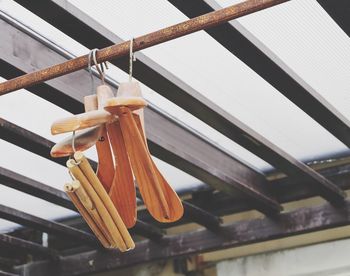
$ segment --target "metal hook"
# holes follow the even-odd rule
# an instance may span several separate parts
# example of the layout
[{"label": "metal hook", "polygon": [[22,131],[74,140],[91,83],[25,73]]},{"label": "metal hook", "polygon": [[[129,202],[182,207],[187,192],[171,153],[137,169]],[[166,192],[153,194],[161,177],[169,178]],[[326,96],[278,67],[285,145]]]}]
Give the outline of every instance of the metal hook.
[{"label": "metal hook", "polygon": [[75,132],[76,134],[75,129],[72,133],[72,145],[73,153],[77,152],[76,151],[75,144]]},{"label": "metal hook", "polygon": [[132,80],[133,66],[133,62],[136,61],[136,58],[133,52],[133,48],[134,38],[131,38],[130,43],[130,45],[129,50],[130,48],[129,55],[129,82],[133,81]]},{"label": "metal hook", "polygon": [[88,57],[88,68],[90,76],[91,82],[91,94],[94,94],[94,79],[92,69],[91,62],[92,64],[92,58],[93,50],[96,50],[94,49],[90,51]]},{"label": "metal hook", "polygon": [[[97,49],[94,49],[90,51],[91,55],[89,53],[89,56],[90,58],[92,54],[92,59],[97,70],[100,76],[100,78],[102,82],[102,84],[105,84],[105,74],[103,64],[105,65],[106,69],[108,69],[107,63],[105,62],[100,64],[100,66],[97,62],[96,53],[97,53]],[[90,69],[91,67],[91,58],[90,60]]]},{"label": "metal hook", "polygon": [[73,152],[71,156],[70,155],[70,159],[74,160],[75,165],[79,165],[81,162],[82,161],[76,162],[74,158],[74,154],[76,153],[75,142],[76,135],[76,131],[74,130],[72,133],[72,148]]}]

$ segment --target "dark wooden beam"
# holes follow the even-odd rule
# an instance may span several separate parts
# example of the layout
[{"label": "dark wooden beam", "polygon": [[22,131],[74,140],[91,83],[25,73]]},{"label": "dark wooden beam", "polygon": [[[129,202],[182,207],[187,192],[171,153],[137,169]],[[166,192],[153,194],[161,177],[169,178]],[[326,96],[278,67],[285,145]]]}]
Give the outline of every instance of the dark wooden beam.
[{"label": "dark wooden beam", "polygon": [[[40,198],[72,210],[75,208],[63,192],[33,180],[24,177],[25,181],[21,181],[21,176],[13,172],[0,168],[0,183],[7,186],[35,195]],[[213,215],[218,217],[235,213],[252,210],[252,206],[245,199],[238,197],[234,199],[223,193],[213,193],[209,191],[194,194],[192,199],[188,201]],[[296,181],[292,179],[287,178],[275,181],[271,181],[268,185],[273,192],[280,203],[284,203],[312,197],[318,195],[310,187],[301,181]],[[146,210],[141,210],[138,215],[141,223],[146,222],[147,227],[141,227],[137,229],[138,226],[132,230],[136,234],[156,240],[158,241],[163,232],[158,228],[170,227],[191,222],[192,218],[186,215],[178,222],[174,224],[166,224],[158,223],[150,216]],[[323,175],[330,178],[337,186],[344,190],[350,189],[350,182],[348,181],[350,176],[350,165],[346,164],[331,168],[318,171]],[[21,184],[14,184],[18,181]],[[203,222],[196,222],[203,225]],[[25,187],[29,184],[29,189]],[[157,227],[150,226],[155,224]]]},{"label": "dark wooden beam", "polygon": [[24,240],[8,235],[4,234],[0,234],[0,245],[13,250],[17,250],[19,255],[22,254],[32,254],[42,256],[44,257],[57,258],[58,255],[56,251],[53,250],[36,243]]},{"label": "dark wooden beam", "polygon": [[9,272],[1,271],[0,272],[0,276],[21,276],[18,274],[14,274]]},{"label": "dark wooden beam", "polygon": [[209,229],[213,231],[217,231],[219,228],[222,221],[220,218],[207,211],[204,210],[190,203],[185,201],[183,203],[185,211],[184,216],[189,219],[189,220],[197,223],[200,225],[204,226],[208,229]]},{"label": "dark wooden beam", "polygon": [[[1,184],[32,195],[47,201],[77,212],[75,207],[64,192],[41,183],[35,180],[26,177],[4,168],[0,167],[0,182]],[[39,230],[50,233],[49,230],[54,234],[66,234],[74,237],[77,239],[86,240],[88,242],[95,243],[91,239],[91,235],[83,237],[80,236],[88,233],[86,233],[81,231],[67,226],[37,218],[28,214],[21,213],[17,213],[16,210],[12,210],[7,207],[0,205],[0,217],[3,216],[7,219],[16,221],[17,223],[33,227]],[[162,235],[162,230],[145,222],[138,220],[133,230],[138,235],[152,239],[159,239],[159,236]],[[74,234],[70,231],[74,231]]]},{"label": "dark wooden beam", "polygon": [[[69,209],[76,211],[75,207],[64,192],[34,180],[2,167],[0,167],[0,183],[6,186],[20,191],[42,199],[47,201]],[[0,133],[2,133],[1,129]]]},{"label": "dark wooden beam", "polygon": [[0,257],[0,265],[1,267],[5,267],[9,268],[14,266],[17,265],[21,264],[21,261],[19,259],[6,257]]},{"label": "dark wooden beam", "polygon": [[349,16],[350,12],[350,2],[347,0],[317,0],[318,2],[333,19],[343,30],[350,38],[350,20]]},{"label": "dark wooden beam", "polygon": [[[220,217],[217,216],[194,205],[187,201],[182,201],[184,209],[184,214],[182,218],[178,221],[174,223],[163,224],[163,226],[170,227],[175,226],[178,224],[182,224],[186,222],[194,222],[211,230],[216,231],[222,222]],[[146,214],[146,218],[150,219],[150,215],[147,211],[141,213],[141,219]],[[140,193],[138,188],[136,188],[136,194],[142,203],[142,197]],[[153,223],[159,223],[152,219]],[[234,199],[231,197],[229,198],[232,200]]]},{"label": "dark wooden beam", "polygon": [[[333,183],[319,175],[301,162],[297,160],[216,105],[155,62],[138,52],[138,61],[134,67],[134,76],[148,86],[225,135],[282,171],[292,176],[306,178],[319,194],[331,202],[337,204],[342,202],[345,196]],[[119,43],[121,39],[67,1],[41,1],[44,3],[31,3],[21,0],[16,1],[22,5],[87,47],[92,48],[102,48],[113,43]],[[258,51],[258,55],[254,52],[256,47],[245,56],[250,57],[249,54],[254,54],[254,58],[249,59],[252,64],[259,64],[261,72],[269,72],[265,64],[274,68],[275,64]],[[292,87],[288,92],[292,95],[305,95],[294,91],[294,87],[303,92],[299,84],[293,81],[282,69],[276,72],[284,77],[283,81],[275,77],[273,85],[283,82],[286,77]],[[182,11],[192,10],[198,12],[199,7],[204,6],[200,1],[179,1],[179,6],[188,7]],[[110,61],[115,65],[127,72],[128,68],[128,58]],[[246,194],[250,197],[255,196],[245,189]],[[259,62],[262,56],[264,66]],[[244,45],[246,46],[251,49],[253,45]],[[350,137],[349,132],[343,137]],[[209,184],[211,182],[203,181]]]},{"label": "dark wooden beam", "polygon": [[[49,186],[41,183],[37,181],[21,175],[7,169],[0,167],[0,183],[4,185],[32,195],[47,201],[72,210],[76,211],[74,206],[65,193]],[[185,212],[185,217],[199,224],[214,230],[216,229],[220,222],[219,218],[189,203],[184,202]],[[138,220],[136,226],[131,230],[136,234],[148,238],[157,240],[164,234],[162,230],[147,223]],[[1,215],[1,204],[0,207],[0,217]],[[19,222],[17,223],[24,224]]]},{"label": "dark wooden beam", "polygon": [[94,235],[71,227],[63,224],[43,219],[29,214],[0,204],[0,218],[14,222],[49,234],[52,234],[72,240],[76,240],[96,247],[99,243]]},{"label": "dark wooden beam", "polygon": [[140,220],[137,220],[136,225],[131,229],[131,233],[137,234],[137,235],[145,237],[151,240],[157,241],[161,239],[165,235],[165,231],[162,230],[148,223],[146,223]]},{"label": "dark wooden beam", "polygon": [[[175,121],[152,105],[145,109],[146,131],[151,152],[155,156],[176,167],[188,173],[219,190],[235,195],[239,192],[256,203],[255,207],[261,211],[268,214],[280,212],[281,208],[277,203],[264,189],[265,180],[263,176],[247,166],[204,137],[194,132],[186,126]],[[68,59],[67,55],[55,46],[41,42],[37,34],[30,33],[17,22],[16,23],[5,17],[6,22],[0,19],[0,28],[2,35],[2,42],[0,46],[0,57],[3,61],[3,67],[0,66],[0,74],[10,78],[9,73],[29,72],[36,69],[37,63],[41,66],[50,65],[54,62],[60,62]],[[87,71],[83,70],[46,82],[46,87],[53,87],[56,98],[60,98],[64,108],[74,107],[75,105],[64,106],[62,102],[66,97],[68,103],[73,100],[82,106],[83,97],[91,92],[91,81]],[[13,49],[24,48],[33,52],[40,51],[41,55],[27,57],[26,51],[18,51],[14,54]],[[53,100],[49,93],[40,93],[41,89],[38,94],[48,100]],[[12,136],[8,135],[11,141],[16,143],[17,135]],[[114,90],[116,90],[116,83],[110,82]],[[48,155],[50,146],[46,144],[47,149],[45,154]],[[36,87],[31,87],[28,91],[36,91]],[[23,142],[20,146],[26,146],[27,142]],[[100,82],[96,78],[95,85]]]},{"label": "dark wooden beam", "polygon": [[[188,202],[193,204],[219,217],[236,213],[253,210],[250,204],[244,199],[238,197],[233,199],[221,192],[214,192],[211,190],[193,192],[192,197]],[[305,181],[292,179],[287,177],[286,178],[270,181],[267,183],[268,188],[275,197],[279,203],[283,204],[294,201],[301,200],[317,196],[317,193]],[[350,164],[342,164],[334,167],[318,170],[319,173],[328,178],[342,190],[350,190]],[[147,212],[140,212],[138,217],[144,221],[151,221],[154,223],[152,219]],[[185,218],[182,220],[170,226],[174,226],[190,222],[191,221]],[[160,224],[156,223],[157,227],[165,227]]]},{"label": "dark wooden beam", "polygon": [[266,218],[240,221],[220,227],[220,235],[215,234],[208,230],[201,230],[163,238],[163,243],[155,243],[147,241],[137,243],[136,248],[129,252],[120,254],[119,252],[107,253],[97,251],[93,251],[71,256],[65,256],[61,258],[58,270],[53,270],[48,264],[48,262],[30,264],[19,267],[17,271],[36,269],[37,272],[40,267],[44,269],[40,275],[51,275],[52,272],[58,271],[62,276],[67,275],[78,275],[86,273],[91,273],[110,270],[142,263],[178,257],[198,254],[206,252],[229,248],[292,236],[348,225],[350,224],[350,202],[347,200],[343,207],[338,209],[329,204],[325,204],[320,206],[309,208],[303,208],[287,213],[283,213],[276,219]]}]

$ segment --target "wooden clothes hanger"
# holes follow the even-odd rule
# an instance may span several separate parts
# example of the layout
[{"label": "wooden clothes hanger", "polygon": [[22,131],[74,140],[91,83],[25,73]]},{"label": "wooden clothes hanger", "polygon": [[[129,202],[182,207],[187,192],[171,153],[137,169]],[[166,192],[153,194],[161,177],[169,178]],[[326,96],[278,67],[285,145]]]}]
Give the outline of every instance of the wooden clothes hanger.
[{"label": "wooden clothes hanger", "polygon": [[[119,120],[118,119],[113,122],[106,123],[106,128],[109,136],[113,153],[115,166],[115,171],[114,176],[109,194],[114,204],[120,213],[123,220],[127,227],[130,228],[134,226],[136,222],[137,213],[136,210],[137,207],[136,202],[136,192],[135,190],[133,174],[130,166],[128,154],[126,149],[120,126]],[[102,108],[107,100],[114,97],[113,93],[109,86],[103,85],[98,87],[97,92],[99,107]]]},{"label": "wooden clothes hanger", "polygon": [[117,97],[107,100],[105,107],[106,110],[113,114],[117,114],[119,119],[122,132],[132,168],[134,173],[143,199],[147,208],[153,217],[159,221],[164,222],[172,222],[181,218],[184,211],[181,201],[175,192],[160,172],[152,159],[148,148],[144,126],[144,118],[143,109],[147,104],[143,98],[139,84],[136,82],[132,82],[132,76],[133,62],[135,58],[133,51],[133,38],[130,42],[129,78],[129,82],[120,84],[117,93]]},{"label": "wooden clothes hanger", "polygon": [[[146,206],[154,218],[162,222],[172,222],[177,220],[183,216],[183,207],[180,199],[159,171],[151,157],[147,144],[144,128],[143,108],[146,104],[145,100],[141,97],[141,91],[137,82],[129,82],[120,84],[118,91],[118,97],[107,99],[105,109],[109,111],[104,113],[100,112],[95,114],[89,112],[61,120],[64,124],[66,128],[58,128],[57,132],[64,131],[69,131],[73,129],[81,129],[92,126],[98,123],[107,123],[107,130],[112,145],[122,141],[113,151],[116,156],[120,155],[125,160],[127,160],[126,156],[116,150],[126,148],[129,159],[143,198]],[[125,219],[125,221],[129,221],[131,226],[132,218],[130,209],[123,207],[120,202],[120,197],[116,197],[115,203],[119,210],[124,209],[127,211],[121,213],[131,217]],[[121,131],[115,133],[110,131],[108,126],[117,124],[112,122],[117,120],[119,116],[118,124]],[[130,81],[132,72],[132,47],[130,47],[130,57],[131,61],[130,68]],[[122,194],[126,191],[116,191],[123,186],[116,185],[115,194]],[[124,206],[131,206],[131,201],[125,200]],[[118,166],[116,165],[115,175],[118,174]],[[112,189],[109,196],[113,196]],[[54,122],[52,129],[56,128]],[[130,189],[128,195],[132,194]],[[120,181],[125,183],[125,179]],[[131,188],[131,185],[126,186]],[[120,171],[122,176],[122,169]]]},{"label": "wooden clothes hanger", "polygon": [[117,114],[120,122],[122,131],[132,167],[143,199],[148,210],[155,219],[161,222],[172,222],[181,218],[183,214],[183,207],[181,201],[175,192],[160,172],[152,159],[147,145],[144,128],[143,109],[146,103],[141,96],[141,90],[137,82],[120,83],[117,94],[118,96],[107,101],[105,109],[113,114]]},{"label": "wooden clothes hanger", "polygon": [[[100,125],[94,128],[98,130],[100,139],[96,142],[99,160],[97,175],[94,172],[90,164],[81,152],[75,152],[76,148],[75,129],[73,134],[71,147],[68,152],[74,151],[74,159],[70,158],[67,162],[67,166],[74,180],[73,182],[65,185],[65,190],[72,201],[85,219],[104,247],[111,248],[118,248],[123,252],[134,248],[135,245],[122,219],[107,192],[111,188],[114,174],[114,166],[107,131],[105,125]],[[87,112],[98,108],[97,99],[96,95],[92,95],[84,98],[84,105]],[[104,78],[100,79],[104,82]]]}]

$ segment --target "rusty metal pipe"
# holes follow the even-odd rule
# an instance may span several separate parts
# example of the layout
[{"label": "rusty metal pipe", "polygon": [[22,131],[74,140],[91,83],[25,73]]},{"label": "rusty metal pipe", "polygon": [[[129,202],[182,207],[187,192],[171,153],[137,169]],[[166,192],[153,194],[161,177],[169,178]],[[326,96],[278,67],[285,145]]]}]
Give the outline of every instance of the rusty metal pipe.
[{"label": "rusty metal pipe", "polygon": [[[290,0],[247,0],[247,1],[205,14],[183,22],[139,37],[134,39],[133,50],[137,51],[162,43],[205,29],[210,28],[234,19],[289,1]],[[83,69],[88,66],[88,55],[84,55],[65,62],[12,79],[4,82],[0,84],[0,96],[16,90],[34,85],[57,77]],[[129,54],[130,41],[119,43],[102,49],[97,52],[97,62],[99,63],[127,55]]]}]

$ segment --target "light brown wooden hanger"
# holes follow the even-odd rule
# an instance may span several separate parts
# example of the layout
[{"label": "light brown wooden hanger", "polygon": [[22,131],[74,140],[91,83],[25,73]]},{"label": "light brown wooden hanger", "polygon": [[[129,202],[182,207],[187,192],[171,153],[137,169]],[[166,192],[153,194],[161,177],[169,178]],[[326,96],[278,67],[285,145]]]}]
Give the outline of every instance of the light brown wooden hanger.
[{"label": "light brown wooden hanger", "polygon": [[[108,193],[112,185],[114,174],[114,167],[112,154],[110,146],[110,142],[108,137],[106,128],[104,124],[100,124],[101,132],[100,138],[96,142],[96,147],[98,158],[97,176]],[[92,95],[84,97],[84,105],[86,113],[87,112],[99,109],[98,108],[97,95]],[[97,92],[98,90],[102,85],[97,87]]]},{"label": "light brown wooden hanger", "polygon": [[[110,139],[115,161],[115,172],[112,185],[109,194],[113,202],[120,214],[126,226],[131,229],[135,224],[137,215],[136,194],[133,175],[129,161],[122,134],[119,121],[117,120],[114,122],[106,124],[107,131]],[[98,102],[100,107],[104,106],[106,101],[114,96],[110,88],[106,85],[100,87],[97,91]]]},{"label": "light brown wooden hanger", "polygon": [[[118,114],[123,134],[133,170],[142,196],[146,206],[154,218],[162,222],[171,222],[177,220],[183,216],[183,207],[180,199],[159,171],[150,155],[145,137],[143,118],[143,111],[138,109],[143,108],[147,103],[140,97],[141,93],[138,83],[132,82],[120,84],[118,91],[118,97],[108,100],[105,107],[106,110],[114,114]],[[131,114],[132,110],[140,114]]]},{"label": "light brown wooden hanger", "polygon": [[[84,151],[95,145],[101,136],[102,130],[100,126],[96,126],[98,127],[93,127],[79,132],[74,135],[74,137],[70,136],[59,142],[52,147],[50,154],[51,156],[56,158],[60,157],[64,157],[72,155],[76,151]],[[73,148],[73,139],[74,139],[74,143],[75,151]]]},{"label": "light brown wooden hanger", "polygon": [[[156,165],[153,160],[153,158],[151,158],[153,164],[154,170],[158,179],[158,181],[162,186],[163,191],[165,192],[165,196],[170,208],[170,213],[169,222],[173,222],[179,220],[183,215],[184,211],[182,203],[180,199],[177,194],[161,173]],[[121,97],[130,95],[131,96],[137,96],[141,97],[142,95],[141,90],[138,83],[134,84],[120,84],[120,89],[119,87],[118,93]],[[144,139],[145,144],[149,154],[150,154],[148,146],[147,141],[145,130],[144,115],[144,108],[134,111],[133,114],[134,118],[140,132]]]},{"label": "light brown wooden hanger", "polygon": [[74,115],[61,119],[57,120],[51,124],[51,134],[53,135],[80,130],[91,127],[95,126],[116,120],[115,116],[106,111],[102,109],[98,110],[89,109],[85,109],[85,113]]}]

